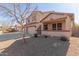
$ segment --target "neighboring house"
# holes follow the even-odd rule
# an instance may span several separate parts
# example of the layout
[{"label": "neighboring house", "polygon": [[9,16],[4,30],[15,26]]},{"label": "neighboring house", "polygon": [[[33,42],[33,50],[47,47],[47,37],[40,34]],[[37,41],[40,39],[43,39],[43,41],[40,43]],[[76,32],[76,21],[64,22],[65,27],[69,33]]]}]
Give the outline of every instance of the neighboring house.
[{"label": "neighboring house", "polygon": [[15,26],[15,30],[20,31],[22,30],[22,28],[20,24],[16,24]]},{"label": "neighboring house", "polygon": [[28,24],[25,26],[28,27],[28,33],[33,34],[37,33],[43,35],[56,36],[63,36],[70,37],[72,33],[72,30],[74,22],[74,14],[72,13],[64,13],[51,11],[43,12],[39,11],[35,11],[26,19],[28,20]]}]

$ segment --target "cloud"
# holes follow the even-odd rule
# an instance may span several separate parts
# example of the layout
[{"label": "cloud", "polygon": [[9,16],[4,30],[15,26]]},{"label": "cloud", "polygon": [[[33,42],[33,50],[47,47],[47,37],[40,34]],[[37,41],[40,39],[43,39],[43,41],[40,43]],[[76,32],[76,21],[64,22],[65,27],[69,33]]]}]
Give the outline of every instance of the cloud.
[{"label": "cloud", "polygon": [[66,3],[64,4],[72,7],[74,7],[79,8],[79,3]]}]

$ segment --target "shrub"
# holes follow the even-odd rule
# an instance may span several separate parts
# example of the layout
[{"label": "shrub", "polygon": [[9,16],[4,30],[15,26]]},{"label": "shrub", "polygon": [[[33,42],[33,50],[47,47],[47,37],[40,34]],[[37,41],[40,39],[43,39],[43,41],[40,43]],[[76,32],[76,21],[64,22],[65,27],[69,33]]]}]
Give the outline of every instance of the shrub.
[{"label": "shrub", "polygon": [[2,32],[3,30],[3,33],[13,32],[15,32],[17,31],[13,28],[3,28]]},{"label": "shrub", "polygon": [[36,34],[34,34],[34,37],[38,37],[38,35]]},{"label": "shrub", "polygon": [[48,38],[48,36],[46,35],[43,37]]},{"label": "shrub", "polygon": [[68,38],[64,36],[63,36],[59,38],[61,39],[59,40],[64,41],[68,41]]},{"label": "shrub", "polygon": [[13,28],[9,28],[7,29],[6,30],[6,31],[10,32],[14,32],[17,31]]}]

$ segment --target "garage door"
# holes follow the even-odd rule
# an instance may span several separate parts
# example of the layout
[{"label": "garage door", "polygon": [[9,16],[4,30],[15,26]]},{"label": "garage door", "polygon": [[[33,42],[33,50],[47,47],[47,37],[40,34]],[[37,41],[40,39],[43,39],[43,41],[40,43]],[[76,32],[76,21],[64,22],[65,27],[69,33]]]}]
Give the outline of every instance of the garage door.
[{"label": "garage door", "polygon": [[35,34],[36,33],[35,28],[36,27],[29,27],[28,29],[28,33],[31,34]]}]

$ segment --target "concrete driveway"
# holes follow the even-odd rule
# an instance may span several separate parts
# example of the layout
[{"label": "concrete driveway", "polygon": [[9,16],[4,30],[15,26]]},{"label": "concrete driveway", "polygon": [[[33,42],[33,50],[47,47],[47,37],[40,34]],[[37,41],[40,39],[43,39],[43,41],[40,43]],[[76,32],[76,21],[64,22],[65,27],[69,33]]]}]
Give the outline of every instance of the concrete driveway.
[{"label": "concrete driveway", "polygon": [[68,50],[67,55],[72,56],[79,56],[79,37],[71,37],[69,43],[70,41],[70,45]]}]

